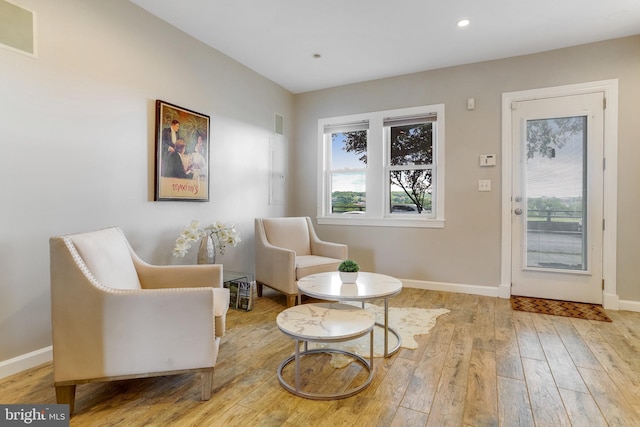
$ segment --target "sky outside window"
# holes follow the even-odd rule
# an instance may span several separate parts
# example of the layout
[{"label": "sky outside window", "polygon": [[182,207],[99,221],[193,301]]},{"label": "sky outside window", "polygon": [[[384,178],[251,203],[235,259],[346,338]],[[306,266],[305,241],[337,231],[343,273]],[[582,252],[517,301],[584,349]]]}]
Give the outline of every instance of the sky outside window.
[{"label": "sky outside window", "polygon": [[335,171],[341,171],[332,173],[332,191],[348,191],[365,192],[365,172],[366,164],[358,158],[363,155],[345,151],[347,137],[344,132],[332,133],[332,140],[331,144],[332,156],[331,169]]}]

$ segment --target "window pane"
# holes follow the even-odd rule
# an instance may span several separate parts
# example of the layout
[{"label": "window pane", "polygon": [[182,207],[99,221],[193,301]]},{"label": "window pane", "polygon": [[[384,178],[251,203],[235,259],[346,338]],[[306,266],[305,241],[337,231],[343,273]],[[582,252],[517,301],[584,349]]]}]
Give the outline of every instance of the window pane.
[{"label": "window pane", "polygon": [[335,214],[346,213],[366,212],[365,171],[361,172],[337,173],[333,173],[331,177],[331,213]]},{"label": "window pane", "polygon": [[400,126],[392,126],[390,129],[391,133],[390,156],[390,164],[394,166],[399,165],[429,165],[433,163],[433,152],[432,148],[433,138],[433,122],[427,122],[425,123],[415,124]]},{"label": "window pane", "polygon": [[584,115],[573,117],[527,121],[527,151],[526,174],[527,218],[527,237],[526,241],[527,267],[585,271],[587,267],[586,250],[587,246],[586,219],[586,188],[587,182],[586,165],[587,119]]},{"label": "window pane", "polygon": [[366,167],[367,141],[367,130],[360,130],[362,131],[342,132],[332,133],[331,158],[331,165],[330,169],[334,170],[349,169],[360,169]]},{"label": "window pane", "polygon": [[432,170],[427,169],[413,170],[397,170],[391,171],[389,176],[391,193],[390,194],[390,213],[418,214],[432,212]]}]

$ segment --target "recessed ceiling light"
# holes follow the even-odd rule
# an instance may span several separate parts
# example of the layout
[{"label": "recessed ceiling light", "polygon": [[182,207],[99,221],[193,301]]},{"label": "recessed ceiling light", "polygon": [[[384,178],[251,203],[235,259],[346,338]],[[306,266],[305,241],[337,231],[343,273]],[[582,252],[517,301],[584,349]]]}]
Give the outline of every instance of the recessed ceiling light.
[{"label": "recessed ceiling light", "polygon": [[457,24],[458,27],[465,27],[469,25],[470,24],[470,20],[468,19],[462,19],[458,21]]}]

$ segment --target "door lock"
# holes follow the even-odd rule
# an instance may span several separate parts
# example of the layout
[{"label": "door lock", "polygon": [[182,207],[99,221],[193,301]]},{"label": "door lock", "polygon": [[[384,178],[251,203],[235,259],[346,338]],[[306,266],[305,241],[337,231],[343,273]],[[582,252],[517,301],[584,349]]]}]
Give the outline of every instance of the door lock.
[{"label": "door lock", "polygon": [[521,215],[523,212],[521,208],[516,208],[514,211],[515,214],[517,215]]}]

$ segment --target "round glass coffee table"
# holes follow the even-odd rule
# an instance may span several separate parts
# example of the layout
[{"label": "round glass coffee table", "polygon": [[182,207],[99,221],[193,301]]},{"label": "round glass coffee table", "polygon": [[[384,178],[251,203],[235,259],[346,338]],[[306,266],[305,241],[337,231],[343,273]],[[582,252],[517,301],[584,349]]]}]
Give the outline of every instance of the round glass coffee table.
[{"label": "round glass coffee table", "polygon": [[[384,356],[389,357],[399,350],[401,343],[400,335],[388,325],[388,298],[398,294],[402,289],[402,282],[394,277],[370,272],[359,272],[355,283],[342,283],[338,271],[314,274],[302,278],[298,281],[299,299],[300,303],[302,294],[321,299],[333,301],[361,301],[364,308],[364,301],[377,298],[384,298],[384,324],[375,323],[384,329]],[[389,351],[389,331],[397,338],[397,345]]]},{"label": "round glass coffee table", "polygon": [[[285,309],[277,316],[276,323],[281,332],[295,340],[295,353],[283,361],[277,371],[279,383],[288,391],[298,396],[311,399],[324,400],[338,399],[352,396],[364,389],[371,383],[373,372],[373,357],[374,353],[373,330],[375,323],[375,317],[364,309],[350,305],[337,303],[320,303],[299,305]],[[340,353],[353,358],[363,366],[368,372],[368,376],[364,382],[359,385],[344,391],[333,393],[316,393],[303,390],[300,375],[300,363],[301,357],[311,355],[316,353]],[[352,340],[363,336],[370,333],[370,354],[368,362],[362,357],[352,352],[344,350],[323,348],[317,349],[308,349],[308,342],[331,343]],[[294,360],[294,380],[292,384],[283,378],[283,369]],[[300,352],[300,342],[304,342],[304,350]]]}]

